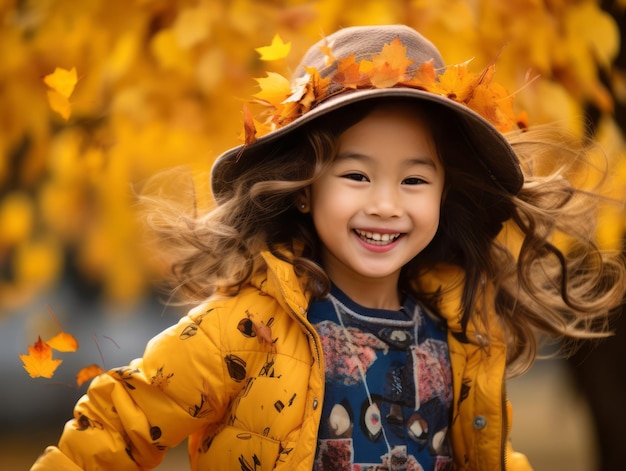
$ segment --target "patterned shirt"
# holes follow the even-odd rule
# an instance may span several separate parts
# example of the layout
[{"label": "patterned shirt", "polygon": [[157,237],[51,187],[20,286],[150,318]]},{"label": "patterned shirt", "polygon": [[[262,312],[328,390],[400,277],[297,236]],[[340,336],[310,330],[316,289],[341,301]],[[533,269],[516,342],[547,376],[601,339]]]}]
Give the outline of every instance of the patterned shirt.
[{"label": "patterned shirt", "polygon": [[450,363],[445,324],[426,314],[411,297],[407,297],[402,308],[397,311],[366,308],[355,303],[333,285],[329,297],[310,306],[308,317],[320,335],[324,351],[326,383],[324,403],[318,438],[315,466],[316,471],[407,470],[425,471],[450,469],[452,460],[448,437],[452,396]]}]

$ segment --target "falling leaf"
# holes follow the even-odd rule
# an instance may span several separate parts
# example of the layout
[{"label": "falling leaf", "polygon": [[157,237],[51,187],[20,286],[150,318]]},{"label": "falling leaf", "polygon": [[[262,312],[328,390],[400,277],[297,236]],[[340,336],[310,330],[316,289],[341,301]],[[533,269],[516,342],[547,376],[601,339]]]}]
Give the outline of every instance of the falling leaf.
[{"label": "falling leaf", "polygon": [[56,336],[46,342],[50,347],[58,351],[63,352],[75,352],[79,346],[77,340],[70,334],[64,332],[57,318],[53,309],[49,306],[46,306],[51,316],[57,325],[60,331]]},{"label": "falling leaf", "polygon": [[84,367],[77,373],[76,378],[77,386],[80,387],[86,382],[101,374],[106,373],[98,364],[93,364],[88,366]]},{"label": "falling leaf", "polygon": [[24,364],[23,366],[32,378],[40,377],[49,378],[53,376],[55,370],[62,362],[62,360],[56,360],[52,358],[52,348],[39,337],[37,341],[31,348],[30,344],[28,347],[29,355],[19,354],[20,358]]},{"label": "falling leaf", "polygon": [[57,92],[68,100],[73,92],[77,82],[77,72],[75,66],[70,70],[62,69],[64,68],[57,67],[54,72],[45,76],[44,81],[51,89]]},{"label": "falling leaf", "polygon": [[68,99],[58,92],[54,90],[47,90],[48,99],[51,109],[56,112],[62,116],[64,120],[68,120],[71,114],[71,104]]},{"label": "falling leaf", "polygon": [[272,61],[281,59],[285,58],[288,54],[291,48],[291,42],[285,43],[283,41],[277,33],[274,37],[270,46],[265,46],[254,49],[261,55],[260,59],[264,61]]},{"label": "falling leaf", "polygon": [[72,335],[65,332],[62,332],[57,335],[51,339],[46,342],[49,346],[55,350],[62,352],[76,352],[79,346],[77,341]]},{"label": "falling leaf", "polygon": [[69,99],[73,92],[78,79],[75,66],[70,70],[57,67],[54,72],[45,76],[43,80],[50,88],[47,92],[48,100],[51,108],[62,116],[64,120],[68,120],[71,114],[71,104]]}]

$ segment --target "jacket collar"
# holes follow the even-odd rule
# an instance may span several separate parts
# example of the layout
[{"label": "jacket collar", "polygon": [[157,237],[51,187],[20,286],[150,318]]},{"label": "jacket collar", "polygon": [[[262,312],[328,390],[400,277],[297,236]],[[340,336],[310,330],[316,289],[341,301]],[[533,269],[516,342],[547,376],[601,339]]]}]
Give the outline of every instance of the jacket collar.
[{"label": "jacket collar", "polygon": [[292,264],[277,257],[269,251],[262,251],[260,255],[267,267],[266,271],[261,270],[251,278],[251,283],[264,293],[276,299],[282,306],[286,310],[292,312],[301,317],[305,317],[309,302],[309,296],[304,293],[303,286],[303,282],[300,277],[296,274]]},{"label": "jacket collar", "polygon": [[[490,343],[494,341],[503,341],[502,329],[492,301],[493,287],[491,283],[486,283],[483,290],[478,294],[476,301],[476,312],[472,319],[467,323],[465,335],[463,335],[462,320],[462,307],[461,303],[465,280],[464,271],[459,267],[448,264],[441,264],[423,273],[415,283],[419,291],[427,293],[436,293],[437,299],[438,314],[445,319],[450,333],[458,339],[478,345],[486,345],[485,333],[489,339]],[[486,327],[480,320],[486,317],[487,321]],[[480,315],[482,310],[487,310],[487,316]]]},{"label": "jacket collar", "polygon": [[[251,283],[263,292],[274,298],[288,311],[293,313],[305,319],[310,299],[303,289],[303,281],[295,272],[293,265],[277,257],[269,251],[261,251],[261,256],[267,267],[266,271],[261,271],[252,277]],[[438,314],[444,318],[451,334],[458,338],[462,337],[462,313],[461,300],[465,279],[463,270],[457,266],[446,264],[440,264],[427,272],[423,273],[415,283],[419,291],[438,294]],[[477,315],[468,324],[466,330],[465,341],[479,345],[485,344],[485,339],[483,334],[487,334],[491,342],[499,340],[503,341],[500,323],[493,306],[490,302],[492,285],[487,283],[484,293],[477,296],[477,310],[487,309],[488,326],[480,325],[481,316]],[[484,304],[483,299],[489,301]]]}]

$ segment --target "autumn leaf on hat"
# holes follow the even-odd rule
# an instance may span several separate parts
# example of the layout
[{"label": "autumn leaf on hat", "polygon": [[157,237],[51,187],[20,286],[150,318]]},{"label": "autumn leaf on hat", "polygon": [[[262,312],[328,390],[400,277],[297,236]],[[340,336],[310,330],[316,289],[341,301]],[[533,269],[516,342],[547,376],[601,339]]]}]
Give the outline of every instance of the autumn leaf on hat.
[{"label": "autumn leaf on hat", "polygon": [[479,75],[469,72],[466,63],[449,66],[442,74],[438,76],[438,89],[432,90],[431,91],[440,93],[455,101],[466,104],[477,85]]},{"label": "autumn leaf on hat", "polygon": [[337,71],[333,77],[333,81],[342,85],[343,87],[355,89],[369,82],[369,78],[366,74],[361,72],[360,63],[355,61],[355,55],[351,55],[348,57],[338,61]]},{"label": "autumn leaf on hat", "polygon": [[291,48],[291,42],[285,43],[283,41],[277,33],[273,39],[270,46],[265,46],[254,49],[261,55],[260,59],[264,61],[272,61],[282,59],[286,57],[289,53]]},{"label": "autumn leaf on hat", "polygon": [[51,107],[54,111],[58,113],[67,121],[71,114],[71,104],[69,99],[73,92],[78,80],[75,66],[70,70],[57,67],[54,72],[45,76],[43,80],[46,85],[51,88],[47,92],[48,100]]},{"label": "autumn leaf on hat", "polygon": [[327,67],[328,66],[336,62],[337,60],[334,55],[332,51],[332,44],[328,42],[327,42],[321,46],[320,47],[320,51],[325,55],[326,59],[325,63]]},{"label": "autumn leaf on hat", "polygon": [[[256,78],[255,79],[259,86],[260,91],[253,95],[253,96],[278,108],[292,93],[289,80],[280,74],[273,72],[267,72],[266,77]],[[301,96],[296,99],[300,100]]]},{"label": "autumn leaf on hat", "polygon": [[435,68],[433,59],[414,66],[414,61],[407,56],[407,48],[397,36],[393,41],[384,44],[380,52],[371,56],[371,60],[358,60],[354,54],[338,59],[333,55],[331,43],[320,48],[326,59],[326,65],[335,64],[336,70],[333,74],[323,78],[316,67],[305,67],[305,74],[301,75],[291,87],[289,80],[278,73],[268,72],[266,77],[256,79],[261,90],[254,95],[257,103],[268,107],[260,116],[263,130],[256,126],[252,116],[244,116],[245,144],[255,143],[256,138],[294,121],[331,96],[349,89],[385,89],[399,86],[413,88],[439,95],[473,110],[489,121],[502,133],[517,128],[526,128],[527,117],[522,114],[515,115],[512,103],[514,96],[493,81],[496,66],[492,64],[479,73],[469,72],[468,65],[471,61],[449,66],[442,71]]},{"label": "autumn leaf on hat", "polygon": [[388,88],[392,87],[406,78],[407,69],[414,61],[408,58],[406,52],[406,46],[404,46],[399,38],[395,38],[391,43],[384,45],[381,53],[372,56],[371,66],[369,61],[361,61],[361,70],[366,73],[371,73],[370,81],[373,86],[377,88]]}]

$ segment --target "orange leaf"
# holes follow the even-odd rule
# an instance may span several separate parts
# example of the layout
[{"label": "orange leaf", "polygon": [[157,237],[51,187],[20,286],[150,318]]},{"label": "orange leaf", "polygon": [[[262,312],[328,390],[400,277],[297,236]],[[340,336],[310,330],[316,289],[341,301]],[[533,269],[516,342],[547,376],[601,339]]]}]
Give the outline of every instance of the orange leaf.
[{"label": "orange leaf", "polygon": [[403,74],[398,74],[398,71],[392,68],[390,64],[384,63],[376,67],[373,72],[371,78],[371,82],[374,87],[379,88],[390,88],[398,83],[403,80],[404,76]]},{"label": "orange leaf", "polygon": [[310,76],[313,89],[316,99],[324,98],[327,94],[331,81],[330,77],[322,78],[316,68],[309,67],[305,67],[305,69]]},{"label": "orange leaf", "polygon": [[79,346],[77,340],[70,334],[62,332],[57,335],[51,339],[46,342],[50,347],[58,351],[63,352],[75,352]]},{"label": "orange leaf", "polygon": [[70,334],[64,332],[55,314],[53,309],[48,305],[47,307],[51,316],[56,323],[60,331],[60,333],[51,339],[46,342],[50,347],[58,351],[65,352],[75,352],[79,347],[77,340]]},{"label": "orange leaf", "polygon": [[360,65],[365,61],[359,63],[355,61],[355,55],[350,55],[350,56],[339,61],[336,74],[334,75],[333,80],[346,88],[358,88],[358,86],[367,83],[368,77],[362,73]]},{"label": "orange leaf", "polygon": [[388,64],[393,69],[398,71],[399,73],[404,74],[408,68],[414,61],[408,58],[406,54],[406,46],[403,45],[398,36],[390,43],[384,45],[380,54],[373,55],[372,58],[375,66],[382,64]]},{"label": "orange leaf", "polygon": [[388,88],[404,80],[408,68],[414,61],[408,58],[406,54],[406,47],[397,36],[391,43],[384,45],[381,53],[372,56],[373,68],[373,73],[371,77],[372,85],[378,88]]},{"label": "orange leaf", "polygon": [[418,75],[422,81],[427,82],[432,82],[436,80],[437,74],[434,67],[434,59],[429,59],[431,60],[421,63],[418,69],[416,75]]},{"label": "orange leaf", "polygon": [[62,362],[62,360],[56,360],[52,359],[52,350],[50,346],[41,340],[40,336],[33,346],[28,345],[29,355],[19,354],[20,358],[24,364],[23,366],[32,378],[40,377],[51,378],[53,375],[55,370]]},{"label": "orange leaf", "polygon": [[44,82],[52,89],[68,100],[73,92],[78,79],[76,68],[74,67],[70,70],[57,67],[54,72],[44,77]]},{"label": "orange leaf", "polygon": [[434,61],[432,58],[431,60],[424,62],[419,66],[414,75],[410,80],[404,83],[407,85],[418,86],[416,87],[428,89],[432,88],[437,79],[437,73],[434,67]]},{"label": "orange leaf", "polygon": [[77,373],[76,378],[77,386],[80,387],[86,382],[99,375],[105,373],[105,372],[100,366],[96,364],[92,364],[83,368]]}]

